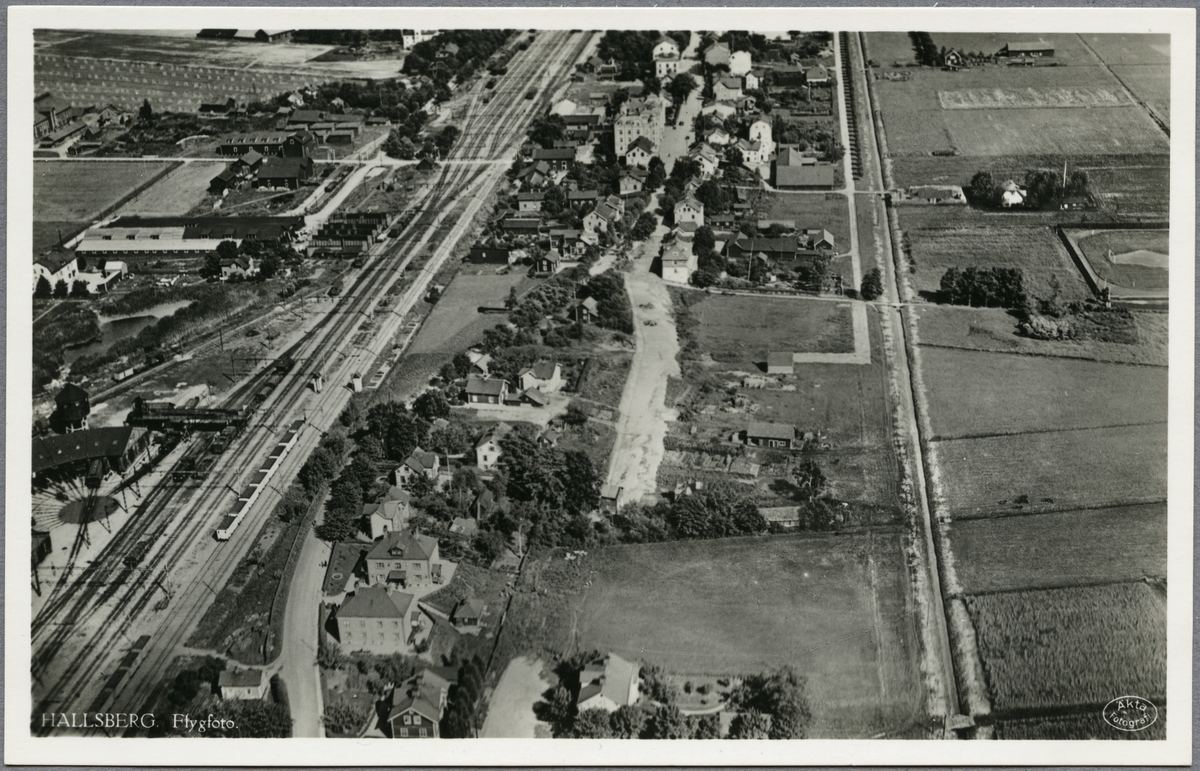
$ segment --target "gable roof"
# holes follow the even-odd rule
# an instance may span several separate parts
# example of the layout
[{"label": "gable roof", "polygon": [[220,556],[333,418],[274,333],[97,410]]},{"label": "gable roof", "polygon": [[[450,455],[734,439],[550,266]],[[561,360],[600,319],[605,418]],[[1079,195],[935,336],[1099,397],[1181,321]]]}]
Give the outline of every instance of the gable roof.
[{"label": "gable roof", "polygon": [[589,297],[578,303],[576,307],[581,307],[585,308],[594,314],[597,313],[598,304],[594,297]]},{"label": "gable roof", "polygon": [[494,396],[501,396],[507,385],[503,379],[491,378],[482,378],[470,376],[467,383],[466,390],[467,394],[474,394]]},{"label": "gable roof", "polygon": [[430,560],[437,549],[438,543],[436,539],[422,534],[405,531],[393,531],[378,541],[367,555],[368,560],[402,559],[411,560]]},{"label": "gable roof", "polygon": [[791,441],[795,439],[796,430],[794,425],[756,421],[749,424],[747,431],[748,436]]},{"label": "gable roof", "polygon": [[477,448],[491,441],[501,439],[508,435],[512,430],[512,426],[502,422],[497,424],[481,435],[480,439],[476,442],[475,447]]},{"label": "gable roof", "polygon": [[438,463],[438,458],[437,454],[433,452],[425,451],[418,447],[410,455],[403,464],[418,472],[423,472],[437,467]]},{"label": "gable roof", "polygon": [[654,155],[656,148],[656,144],[651,140],[644,136],[639,136],[628,145],[627,153],[631,152],[637,148],[648,154]]},{"label": "gable roof", "polygon": [[338,618],[404,619],[415,601],[414,595],[398,592],[390,592],[383,586],[360,587],[354,594],[347,597],[338,611]]},{"label": "gable roof", "polygon": [[690,207],[698,211],[703,211],[703,204],[694,197],[690,195],[676,202],[675,209],[685,206]]},{"label": "gable roof", "polygon": [[532,156],[534,160],[574,160],[575,156],[575,150],[572,146],[565,148],[541,149],[535,149]]},{"label": "gable roof", "polygon": [[581,688],[577,703],[581,703],[599,694],[619,705],[627,704],[632,684],[637,680],[640,667],[610,652],[604,659],[593,662],[585,666],[580,676]]},{"label": "gable roof", "polygon": [[535,378],[543,380],[549,380],[554,376],[555,372],[559,365],[553,362],[543,361],[536,364],[525,368],[518,375],[522,377],[526,374],[532,374]]},{"label": "gable roof", "polygon": [[389,721],[409,711],[414,711],[434,724],[440,720],[442,702],[452,682],[426,668],[402,685],[403,695],[395,703],[389,715]]},{"label": "gable roof", "polygon": [[256,687],[261,684],[263,672],[257,669],[247,669],[245,670],[225,670],[220,673],[218,683],[219,687],[223,688],[228,687]]}]

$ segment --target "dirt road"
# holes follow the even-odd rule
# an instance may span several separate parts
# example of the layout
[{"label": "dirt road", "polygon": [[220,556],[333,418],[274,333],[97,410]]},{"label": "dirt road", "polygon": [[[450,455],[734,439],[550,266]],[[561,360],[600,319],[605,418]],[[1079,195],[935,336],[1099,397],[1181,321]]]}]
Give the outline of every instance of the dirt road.
[{"label": "dirt road", "polygon": [[316,664],[317,650],[318,614],[324,569],[320,565],[330,557],[329,547],[310,530],[301,551],[289,591],[280,659],[280,674],[288,689],[294,737],[324,738],[322,719],[323,709],[318,669]]},{"label": "dirt road", "polygon": [[[622,501],[636,501],[656,491],[656,474],[663,457],[667,421],[674,418],[674,410],[665,406],[667,377],[681,375],[676,356],[679,349],[667,285],[648,269],[668,229],[662,224],[643,246],[635,261],[633,273],[626,274],[626,288],[633,306],[635,350],[630,372],[621,398],[616,441],[610,457],[607,484],[623,487]],[[655,195],[647,209],[652,211],[658,207]]]},{"label": "dirt road", "polygon": [[536,738],[537,728],[540,722],[533,711],[533,705],[541,699],[543,694],[552,685],[541,678],[542,661],[528,657],[523,657],[511,661],[503,673],[490,701],[486,718],[481,733],[481,738]]}]

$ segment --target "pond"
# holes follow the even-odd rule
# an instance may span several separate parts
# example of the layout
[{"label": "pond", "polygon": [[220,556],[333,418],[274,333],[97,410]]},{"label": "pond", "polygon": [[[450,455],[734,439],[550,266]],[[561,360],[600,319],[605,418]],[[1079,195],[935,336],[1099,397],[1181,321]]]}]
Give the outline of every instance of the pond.
[{"label": "pond", "polygon": [[64,361],[69,364],[83,356],[101,354],[118,341],[136,335],[159,319],[171,315],[180,309],[188,306],[191,301],[178,301],[154,306],[135,315],[121,316],[100,316],[100,338],[79,346],[66,348],[63,352]]}]

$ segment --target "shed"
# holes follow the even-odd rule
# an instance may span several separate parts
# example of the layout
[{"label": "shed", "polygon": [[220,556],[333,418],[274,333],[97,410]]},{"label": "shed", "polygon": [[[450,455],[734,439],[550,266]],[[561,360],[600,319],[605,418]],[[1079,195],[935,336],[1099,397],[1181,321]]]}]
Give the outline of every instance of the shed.
[{"label": "shed", "polygon": [[794,358],[792,352],[768,352],[767,357],[767,374],[785,374],[789,375],[794,374]]}]

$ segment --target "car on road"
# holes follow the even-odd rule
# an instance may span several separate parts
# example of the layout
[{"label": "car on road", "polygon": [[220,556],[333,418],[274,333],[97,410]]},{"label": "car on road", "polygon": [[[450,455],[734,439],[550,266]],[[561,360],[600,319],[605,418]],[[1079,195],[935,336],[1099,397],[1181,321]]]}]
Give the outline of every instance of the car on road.
[{"label": "car on road", "polygon": [[645,325],[650,326],[655,326],[657,325],[657,321],[652,319],[646,319],[644,322]]}]

